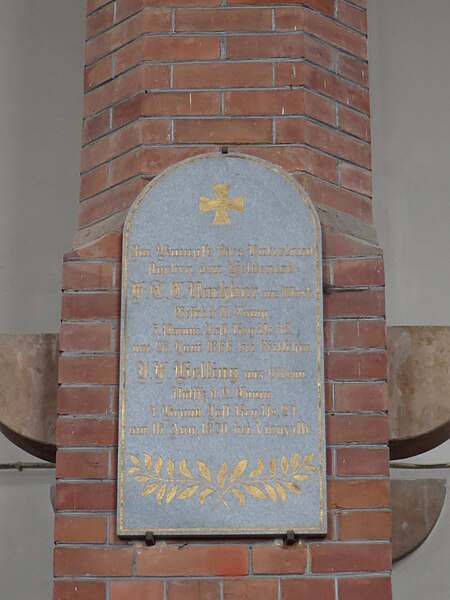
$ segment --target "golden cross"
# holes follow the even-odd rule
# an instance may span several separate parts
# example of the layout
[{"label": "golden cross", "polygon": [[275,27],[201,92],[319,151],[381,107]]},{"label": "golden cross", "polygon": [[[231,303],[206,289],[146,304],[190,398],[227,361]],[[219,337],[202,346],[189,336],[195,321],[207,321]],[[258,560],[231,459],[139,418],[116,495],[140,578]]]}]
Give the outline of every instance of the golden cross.
[{"label": "golden cross", "polygon": [[221,225],[230,224],[230,220],[228,212],[230,210],[234,210],[240,212],[244,212],[244,197],[229,198],[228,195],[231,186],[226,184],[218,184],[213,186],[216,196],[215,200],[204,197],[200,197],[199,213],[203,213],[214,210],[216,211],[213,223],[215,225]]}]

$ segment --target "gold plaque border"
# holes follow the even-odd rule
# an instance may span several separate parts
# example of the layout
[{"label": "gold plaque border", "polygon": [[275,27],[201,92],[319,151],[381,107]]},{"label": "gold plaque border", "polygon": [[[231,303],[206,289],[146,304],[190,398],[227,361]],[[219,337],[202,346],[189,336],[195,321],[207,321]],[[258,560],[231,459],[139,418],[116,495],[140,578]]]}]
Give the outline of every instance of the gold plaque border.
[{"label": "gold plaque border", "polygon": [[127,343],[126,330],[127,324],[128,294],[125,292],[122,302],[121,318],[124,325],[121,332],[120,357],[120,397],[119,414],[121,427],[119,432],[121,460],[118,465],[118,496],[117,501],[119,509],[117,535],[127,537],[142,535],[147,531],[175,536],[198,535],[216,535],[245,536],[253,533],[257,535],[275,535],[291,530],[298,534],[324,534],[325,519],[324,476],[324,467],[323,406],[324,402],[323,385],[323,364],[321,360],[323,351],[323,339],[321,327],[322,319],[322,254],[320,221],[314,206],[306,193],[297,181],[281,168],[263,159],[239,153],[222,154],[218,153],[206,153],[179,162],[163,171],[144,187],[130,208],[124,227],[122,259],[122,293],[128,289],[128,247],[130,228],[137,209],[149,191],[163,179],[179,169],[199,161],[214,158],[234,158],[254,162],[278,174],[297,190],[309,211],[313,220],[316,246],[316,326],[318,383],[317,387],[318,399],[319,468],[319,505],[320,525],[307,527],[288,524],[266,528],[207,527],[199,528],[155,528],[150,525],[137,528],[124,528],[125,434],[126,399],[126,359]]}]

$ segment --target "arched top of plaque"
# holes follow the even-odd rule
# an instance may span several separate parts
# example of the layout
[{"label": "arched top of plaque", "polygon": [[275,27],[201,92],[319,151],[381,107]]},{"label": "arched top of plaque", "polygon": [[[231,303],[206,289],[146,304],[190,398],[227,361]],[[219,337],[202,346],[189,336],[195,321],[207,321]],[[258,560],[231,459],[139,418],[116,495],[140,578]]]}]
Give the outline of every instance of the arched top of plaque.
[{"label": "arched top of plaque", "polygon": [[162,536],[282,535],[291,530],[298,534],[326,534],[326,483],[323,384],[323,353],[321,228],[315,208],[298,183],[279,167],[255,157],[238,154],[208,154],[191,158],[167,169],[146,186],[129,211],[124,230],[122,292],[118,488],[118,535],[142,536],[149,532]]},{"label": "arched top of plaque", "polygon": [[[163,171],[145,187],[129,209],[124,228],[124,251],[126,250],[127,238],[131,227],[139,227],[140,215],[150,213],[159,220],[163,219],[161,226],[167,225],[171,228],[177,223],[184,228],[213,225],[232,225],[233,230],[245,230],[249,227],[270,227],[270,223],[264,222],[270,219],[273,225],[285,227],[288,223],[280,223],[283,216],[290,221],[300,217],[305,227],[310,219],[316,242],[320,243],[321,238],[320,223],[315,207],[304,190],[296,180],[280,167],[257,157],[235,153],[228,154],[212,153],[195,156],[175,164]],[[300,206],[293,205],[292,199],[300,200]],[[221,227],[215,232],[219,236],[225,230]],[[143,227],[151,225],[146,217]],[[151,201],[156,206],[148,206]],[[161,206],[158,202],[164,202],[165,206]]]}]

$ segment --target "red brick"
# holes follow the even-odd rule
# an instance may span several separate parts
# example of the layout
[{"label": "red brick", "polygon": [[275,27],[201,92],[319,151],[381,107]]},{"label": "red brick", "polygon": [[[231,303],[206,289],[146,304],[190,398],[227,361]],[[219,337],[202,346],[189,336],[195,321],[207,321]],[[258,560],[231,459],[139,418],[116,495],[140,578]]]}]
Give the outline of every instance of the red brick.
[{"label": "red brick", "polygon": [[[170,3],[166,0],[117,0],[117,19],[118,21],[137,12],[143,8],[152,9],[159,7],[165,7],[169,6],[174,8],[181,7],[187,7],[194,8],[199,7],[203,8],[208,7],[217,7],[221,5],[221,0],[170,0]],[[153,10],[150,12],[163,12]]]},{"label": "red brick", "polygon": [[122,49],[117,51],[116,56],[116,72],[119,73],[136,65],[144,61],[180,61],[218,59],[220,56],[220,38],[212,36],[183,36],[177,37],[161,36],[159,37],[147,37],[139,39]]},{"label": "red brick", "polygon": [[367,62],[359,60],[353,57],[346,55],[340,55],[339,62],[339,74],[346,78],[356,82],[367,87],[369,84],[369,71]]},{"label": "red brick", "polygon": [[210,147],[206,148],[192,147],[194,148],[161,147],[157,148],[146,148],[142,156],[142,160],[141,169],[149,176],[157,175],[164,169],[176,162],[186,159],[194,155],[211,152],[219,150],[219,148]]},{"label": "red brick", "polygon": [[219,62],[217,63],[208,63],[176,64],[173,69],[174,87],[191,89],[200,88],[260,87],[272,86],[272,64],[268,62],[259,63],[255,62],[241,62],[237,63],[225,62]]},{"label": "red brick", "polygon": [[338,528],[340,540],[389,540],[391,531],[390,526],[390,513],[386,511],[352,511],[338,514]]},{"label": "red brick", "polygon": [[234,600],[238,599],[243,600],[278,600],[278,587],[277,580],[266,578],[262,579],[250,578],[244,579],[228,579],[224,581],[224,600]]},{"label": "red brick", "polygon": [[298,544],[291,546],[276,544],[255,544],[253,547],[252,556],[253,572],[256,574],[297,574],[304,573],[306,569],[307,555],[306,545]]},{"label": "red brick", "polygon": [[120,313],[120,301],[119,294],[115,292],[104,293],[100,292],[98,293],[85,293],[81,294],[73,293],[69,293],[63,294],[62,307],[62,320],[68,320],[99,319],[111,319],[118,318]]},{"label": "red brick", "polygon": [[331,477],[333,474],[333,468],[334,470],[333,461],[333,450],[331,447],[327,447],[326,450],[326,471],[327,477]]},{"label": "red brick", "polygon": [[335,110],[331,103],[326,100],[302,90],[237,90],[233,91],[225,92],[225,110],[226,114],[235,115],[267,115],[271,114],[279,116],[290,115],[307,114],[325,122],[332,124],[335,122]]},{"label": "red brick", "polygon": [[392,592],[391,581],[389,577],[357,577],[359,578],[340,579],[338,584],[339,596],[339,600],[355,600],[358,598],[364,598],[364,600],[392,600]]},{"label": "red brick", "polygon": [[[352,106],[358,110],[367,113],[369,112],[369,98],[368,91],[345,80],[333,74],[305,63],[301,61],[297,62],[280,62],[275,65],[275,79],[276,85],[305,86],[336,100],[348,106]],[[334,58],[330,58],[330,62],[334,62]]]},{"label": "red brick", "polygon": [[324,295],[324,313],[326,318],[337,317],[345,317],[384,316],[385,309],[384,302],[384,292],[377,290],[363,290],[359,291],[347,292],[339,291]]},{"label": "red brick", "polygon": [[268,161],[279,165],[286,170],[290,172],[304,171],[331,181],[336,181],[336,163],[335,159],[313,149],[303,147],[289,146],[242,146],[240,149],[238,145],[235,150],[240,150],[248,154],[257,156]]},{"label": "red brick", "polygon": [[370,167],[371,163],[371,153],[369,145],[358,141],[344,134],[339,133],[302,118],[286,118],[276,119],[276,138],[278,143],[294,143],[302,142],[331,154],[353,162],[362,166]]},{"label": "red brick", "polygon": [[380,352],[376,351],[368,352],[353,352],[341,351],[339,352],[330,352],[326,353],[325,364],[325,377],[329,379],[340,380],[387,379],[387,359],[386,352]]},{"label": "red brick", "polygon": [[187,544],[183,546],[175,546],[157,545],[153,547],[138,546],[136,550],[136,575],[143,576],[239,576],[248,574],[248,552],[246,546],[209,545],[205,546]]},{"label": "red brick", "polygon": [[322,273],[323,283],[325,285],[331,285],[332,282],[331,277],[331,268],[330,270],[331,261],[324,259],[322,263],[322,267],[323,269]]},{"label": "red brick", "polygon": [[308,577],[303,579],[286,579],[281,581],[282,591],[282,596],[283,600],[307,600],[311,599],[324,600],[335,600],[335,590],[334,581],[331,579],[316,579]]},{"label": "red brick", "polygon": [[143,65],[126,73],[125,73],[100,87],[93,90],[84,96],[84,115],[88,116],[115,104],[127,97],[148,87],[159,88],[168,88],[170,85],[170,68],[166,65]]},{"label": "red brick", "polygon": [[[341,476],[374,475],[385,476],[389,476],[389,450],[387,447],[379,448],[365,448],[353,447],[351,448],[336,448],[336,475]],[[356,426],[361,427],[360,423]],[[355,414],[353,418],[357,419]]]},{"label": "red brick", "polygon": [[113,185],[121,184],[123,182],[131,176],[141,175],[143,171],[142,163],[144,159],[142,159],[144,152],[142,148],[137,148],[120,157],[112,162],[111,167],[111,181]]},{"label": "red brick", "polygon": [[56,473],[56,478],[77,479],[102,479],[107,478],[109,470],[109,452],[104,450],[66,450],[60,449],[57,454]]},{"label": "red brick", "polygon": [[220,96],[218,92],[186,92],[173,91],[169,92],[154,92],[144,95],[142,107],[143,115],[148,116],[169,115],[167,116],[183,115],[190,116],[199,115],[211,115],[220,113]]},{"label": "red brick", "polygon": [[304,65],[304,76],[307,85],[325,95],[335,99],[345,105],[352,107],[368,115],[370,111],[370,103],[368,91],[362,88],[352,84],[335,75],[316,68],[310,65]]},{"label": "red brick", "polygon": [[281,8],[275,10],[275,21],[277,30],[282,31],[303,31],[309,33],[350,53],[362,58],[367,58],[367,43],[365,37],[344,27],[337,23],[305,9],[301,7],[294,7],[292,8]]},{"label": "red brick", "polygon": [[66,255],[66,260],[81,259],[89,259],[87,258],[99,259],[103,258],[116,259],[121,258],[122,252],[122,236],[121,232],[111,232],[102,235],[87,243],[78,245],[74,250]]},{"label": "red brick", "polygon": [[101,544],[106,542],[106,516],[100,515],[77,515],[57,514],[55,517],[54,539],[56,543],[94,543]]},{"label": "red brick", "polygon": [[103,56],[119,49],[145,34],[167,33],[171,32],[172,24],[171,11],[167,9],[161,10],[144,11],[135,15],[86,43],[86,56],[85,60],[87,65],[91,64]]},{"label": "red brick", "polygon": [[272,29],[272,11],[269,9],[235,9],[219,8],[215,9],[185,10],[181,9],[176,11],[175,27],[175,31],[180,32],[198,32],[263,31]]},{"label": "red brick", "polygon": [[88,91],[112,78],[113,74],[113,65],[112,56],[107,56],[85,69],[84,74],[84,87],[85,91]]},{"label": "red brick", "polygon": [[58,414],[64,415],[67,414],[107,414],[109,410],[109,399],[110,391],[108,387],[60,387],[58,391],[58,399],[57,406]]},{"label": "red brick", "polygon": [[134,39],[140,35],[141,28],[135,19],[131,19],[126,23],[121,24],[110,29],[88,41],[85,46],[85,65],[88,67],[100,59]]},{"label": "red brick", "polygon": [[274,34],[252,35],[230,35],[227,39],[227,58],[243,59],[260,58],[299,58],[303,56],[304,52],[304,36],[300,33],[294,34]]},{"label": "red brick", "polygon": [[367,15],[366,11],[351,5],[346,2],[339,0],[338,5],[338,20],[348,26],[359,31],[364,34],[367,34]]},{"label": "red brick", "polygon": [[54,562],[54,571],[56,576],[132,576],[132,564],[133,548],[84,548],[58,547],[55,549]]},{"label": "red brick", "polygon": [[344,320],[342,321],[337,321],[333,323],[334,348],[376,348],[385,347],[385,320]]},{"label": "red brick", "polygon": [[[275,8],[275,27],[277,31],[286,31],[305,32],[305,20],[307,11],[301,6],[294,6],[296,7],[282,8]],[[319,35],[318,37],[323,37]]]},{"label": "red brick", "polygon": [[364,36],[352,31],[329,19],[327,19],[310,11],[305,11],[304,22],[304,30],[309,33],[360,58],[367,60],[367,38]]},{"label": "red brick", "polygon": [[304,57],[310,62],[334,71],[336,66],[338,53],[337,50],[322,42],[306,34],[304,42]]},{"label": "red brick", "polygon": [[99,581],[83,581],[61,580],[57,580],[54,585],[53,600],[106,600],[106,586],[105,582]]},{"label": "red brick", "polygon": [[115,479],[117,478],[118,470],[118,456],[117,452],[111,452],[109,468],[109,478],[111,479]]},{"label": "red brick", "polygon": [[62,355],[59,362],[59,383],[79,383],[113,384],[118,382],[118,372],[119,364],[117,355],[80,355],[76,356]]},{"label": "red brick", "polygon": [[138,580],[112,580],[110,586],[110,600],[128,600],[132,597],[132,600],[163,600],[164,596],[164,584],[162,581],[150,580],[136,581]]},{"label": "red brick", "polygon": [[368,196],[371,196],[372,192],[372,177],[370,172],[350,164],[344,163],[341,166],[341,184],[343,187]]},{"label": "red brick", "polygon": [[322,543],[322,544],[311,544],[311,572],[316,573],[374,571],[389,571],[391,567],[391,559],[390,544],[366,544],[360,543],[356,544]]},{"label": "red brick", "polygon": [[168,119],[153,119],[131,124],[126,127],[108,135],[93,143],[83,149],[82,154],[81,167],[83,171],[90,169],[94,166],[111,159],[141,144],[160,143],[167,143],[170,139],[170,123]]},{"label": "red brick", "polygon": [[324,257],[363,256],[371,256],[382,255],[382,250],[376,245],[340,232],[329,230],[324,228],[322,236]]},{"label": "red brick", "polygon": [[110,128],[110,110],[106,110],[101,113],[93,117],[84,120],[83,127],[83,137],[82,141],[83,145],[84,145],[100,137],[108,132]]},{"label": "red brick", "polygon": [[181,598],[184,600],[217,600],[220,596],[220,582],[217,580],[175,580],[167,582],[167,600],[178,600]]},{"label": "red brick", "polygon": [[69,418],[63,419],[59,418],[57,422],[57,442],[58,446],[110,446],[115,444],[117,440],[117,421],[114,419],[96,418]]},{"label": "red brick", "polygon": [[110,2],[110,0],[87,0],[86,7],[86,15],[88,15],[92,12],[99,9],[101,7],[106,4]]},{"label": "red brick", "polygon": [[[121,538],[117,537],[117,523],[116,514],[114,513],[109,515],[108,520],[109,518],[109,528],[108,543],[112,545],[125,545],[129,544],[128,540]],[[117,452],[113,455],[117,458]]]},{"label": "red brick", "polygon": [[[333,0],[306,0],[302,3],[306,6],[330,16],[334,16],[334,4]],[[281,4],[289,4],[289,2],[282,1]],[[294,4],[296,3],[292,2]]]},{"label": "red brick", "polygon": [[339,108],[339,127],[343,132],[349,133],[366,141],[370,141],[371,139],[370,119],[366,116],[341,106]]},{"label": "red brick", "polygon": [[[59,482],[56,487],[56,500],[55,498],[56,509],[60,511],[111,511],[116,509],[116,482],[90,483],[73,483]],[[82,575],[81,572],[74,571],[66,574]],[[101,574],[94,571],[92,574]]]},{"label": "red brick", "polygon": [[305,90],[305,101],[304,110],[305,114],[312,117],[317,120],[334,126],[336,123],[336,110],[334,102]]},{"label": "red brick", "polygon": [[[143,188],[148,183],[148,179],[141,177],[136,177],[127,181],[88,200],[81,203],[79,211],[79,218],[80,226],[87,226],[103,218],[107,217],[123,210],[129,207]],[[80,249],[78,255],[83,254],[83,258],[90,252],[95,255],[96,248],[95,247]],[[115,251],[118,233],[115,239],[110,238],[108,241],[108,246]],[[98,250],[102,250],[103,244],[99,242]]]},{"label": "red brick", "polygon": [[270,143],[272,140],[272,120],[268,119],[256,119],[246,118],[244,119],[225,118],[221,119],[201,119],[179,120],[175,121],[174,128],[174,143],[213,143],[217,144],[226,143],[234,144],[239,143]]},{"label": "red brick", "polygon": [[325,410],[329,412],[333,411],[333,385],[329,383],[325,383]]},{"label": "red brick", "polygon": [[217,7],[222,4],[221,0],[146,0],[147,4],[154,6],[165,6],[169,3],[170,7]]},{"label": "red brick", "polygon": [[141,130],[138,123],[134,123],[118,131],[114,132],[83,148],[81,160],[81,170],[84,172],[99,164],[103,163],[137,146],[142,140]]},{"label": "red brick", "polygon": [[[268,5],[272,6],[281,5],[299,5],[299,0],[228,0],[228,5],[252,5],[261,6]],[[333,17],[334,11],[334,0],[304,0],[301,4]]]},{"label": "red brick", "polygon": [[[368,223],[372,223],[372,204],[370,199],[356,194],[307,175],[301,175],[296,178],[313,200],[315,204],[327,206],[340,212],[346,213],[363,221]],[[335,233],[333,239],[343,239],[342,234]],[[347,243],[348,248],[357,248],[355,243]],[[332,255],[329,250],[328,246],[325,245],[326,253],[327,257]],[[327,233],[324,243],[326,244],[332,235]],[[359,241],[359,246],[363,249],[363,243]],[[347,237],[346,241],[350,241],[352,239]]]},{"label": "red brick", "polygon": [[62,323],[60,331],[60,351],[89,351],[93,352],[98,351],[107,351],[111,350],[112,328],[110,324],[102,323]]},{"label": "red brick", "polygon": [[387,508],[389,505],[389,481],[385,479],[375,480],[336,480],[330,479],[327,484],[328,504],[329,509],[338,508],[346,509],[357,508]]},{"label": "red brick", "polygon": [[[336,532],[335,521],[333,512],[327,512],[327,533],[323,540],[328,541],[336,540]],[[328,472],[332,466],[329,458],[328,457],[328,451],[327,454],[327,468],[327,476],[330,476]]]},{"label": "red brick", "polygon": [[[332,331],[331,322],[329,321],[325,321],[324,324],[324,347],[327,351],[333,347],[332,340]],[[326,279],[324,277],[324,283],[326,283]]]},{"label": "red brick", "polygon": [[351,384],[341,384],[335,385],[335,408],[339,411],[382,411],[387,410],[388,402],[387,385],[383,383],[369,383],[361,384],[357,383]]},{"label": "red brick", "polygon": [[112,108],[112,128],[115,129],[123,126],[137,119],[143,115],[143,103],[144,93],[140,93],[129,98]]},{"label": "red brick", "polygon": [[102,8],[96,12],[88,16],[86,20],[86,39],[90,39],[89,38],[99,34],[113,25],[114,19],[114,4],[110,3]]},{"label": "red brick", "polygon": [[98,193],[108,187],[109,173],[109,165],[103,165],[86,174],[82,175],[81,182],[80,199],[82,200]]},{"label": "red brick", "polygon": [[130,16],[143,9],[145,5],[145,0],[116,0],[116,21],[118,22]]},{"label": "red brick", "polygon": [[65,262],[63,270],[63,278],[62,285],[64,290],[100,290],[111,289],[113,286],[113,280],[115,264],[108,262],[93,262],[87,263]]},{"label": "red brick", "polygon": [[386,443],[388,440],[388,420],[386,415],[339,415],[332,415],[327,417],[327,442],[332,443]]}]

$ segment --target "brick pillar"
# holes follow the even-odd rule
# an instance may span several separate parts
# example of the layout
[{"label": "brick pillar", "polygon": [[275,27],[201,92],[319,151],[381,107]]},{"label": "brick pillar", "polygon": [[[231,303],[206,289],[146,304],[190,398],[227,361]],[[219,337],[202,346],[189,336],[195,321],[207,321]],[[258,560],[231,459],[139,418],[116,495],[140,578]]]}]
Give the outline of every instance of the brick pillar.
[{"label": "brick pillar", "polygon": [[[366,0],[108,0],[87,0],[85,102],[79,227],[73,251],[64,258],[59,402],[55,550],[55,600],[112,600],[147,598],[154,600],[252,598],[271,600],[306,598],[325,600],[390,599],[389,495],[383,259],[372,226]],[[222,145],[272,161],[293,174],[315,202],[322,222],[324,238],[325,320],[329,533],[325,540],[304,540],[292,547],[268,540],[175,544],[158,543],[154,548],[115,537],[115,497],[118,378],[121,230],[127,209],[143,186],[166,166],[192,155],[219,150]]]}]

